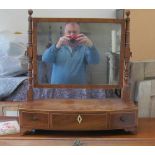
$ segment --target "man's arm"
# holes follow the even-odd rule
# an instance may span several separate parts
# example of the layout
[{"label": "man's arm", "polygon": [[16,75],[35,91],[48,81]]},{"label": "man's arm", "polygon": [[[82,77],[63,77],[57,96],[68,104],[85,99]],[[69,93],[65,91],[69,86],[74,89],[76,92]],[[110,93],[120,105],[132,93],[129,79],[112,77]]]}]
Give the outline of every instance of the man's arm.
[{"label": "man's arm", "polygon": [[77,37],[76,41],[77,40],[80,44],[82,44],[86,46],[85,54],[87,63],[90,64],[98,64],[99,62],[99,54],[92,41],[91,42],[91,38],[90,40],[86,35],[82,34],[78,34]]},{"label": "man's arm", "polygon": [[86,53],[85,54],[87,63],[90,64],[99,64],[99,53],[94,45],[91,47],[86,47],[86,52],[85,50]]},{"label": "man's arm", "polygon": [[51,48],[46,49],[42,56],[42,61],[48,63],[55,63],[56,57],[56,52],[60,49],[55,47],[57,46],[55,44],[50,47]]},{"label": "man's arm", "polygon": [[67,36],[62,36],[64,37],[60,37],[56,45],[55,44],[51,46],[51,47],[46,50],[45,51],[42,57],[42,61],[48,63],[55,63],[56,59],[56,52],[60,49],[62,45],[67,43],[69,39]]}]

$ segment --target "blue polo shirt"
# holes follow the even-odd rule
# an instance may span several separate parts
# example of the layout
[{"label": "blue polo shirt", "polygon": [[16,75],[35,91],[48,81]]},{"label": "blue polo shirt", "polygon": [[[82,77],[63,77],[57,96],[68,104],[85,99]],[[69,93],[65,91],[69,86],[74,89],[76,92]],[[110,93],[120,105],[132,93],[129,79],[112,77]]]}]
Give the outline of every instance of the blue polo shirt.
[{"label": "blue polo shirt", "polygon": [[69,46],[65,45],[60,48],[56,48],[56,45],[52,45],[51,47],[46,50],[45,51],[42,57],[42,61],[48,63],[53,64],[52,71],[51,80],[51,84],[87,84],[86,66],[89,64],[98,64],[99,62],[99,54],[95,46],[89,47],[83,45],[79,45],[76,47],[72,48]]}]

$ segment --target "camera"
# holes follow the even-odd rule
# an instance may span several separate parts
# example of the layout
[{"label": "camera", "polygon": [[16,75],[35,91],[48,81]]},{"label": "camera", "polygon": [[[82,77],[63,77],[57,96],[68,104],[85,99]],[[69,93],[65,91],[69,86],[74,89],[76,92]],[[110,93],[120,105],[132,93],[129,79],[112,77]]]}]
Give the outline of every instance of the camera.
[{"label": "camera", "polygon": [[75,34],[67,36],[70,38],[70,42],[73,43],[75,43],[77,38],[79,37]]}]

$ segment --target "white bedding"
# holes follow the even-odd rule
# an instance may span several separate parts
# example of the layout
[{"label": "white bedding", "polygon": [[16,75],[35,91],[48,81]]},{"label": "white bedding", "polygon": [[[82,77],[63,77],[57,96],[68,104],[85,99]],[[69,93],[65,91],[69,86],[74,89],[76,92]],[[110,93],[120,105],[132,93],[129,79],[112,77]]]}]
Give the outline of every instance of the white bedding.
[{"label": "white bedding", "polygon": [[27,46],[27,35],[25,34],[15,34],[8,31],[2,31],[4,32],[0,32],[0,77],[6,77],[17,76],[21,74],[26,73],[28,68],[28,60],[26,56],[25,57],[25,53]]},{"label": "white bedding", "polygon": [[10,77],[2,78],[0,76],[0,100],[5,97],[9,96],[22,82],[28,78],[29,77],[12,77],[8,78]]},{"label": "white bedding", "polygon": [[0,57],[5,56],[15,56],[15,57],[17,56],[24,55],[27,47],[27,34],[15,34],[8,31],[1,31],[0,34]]},{"label": "white bedding", "polygon": [[7,77],[18,76],[18,75],[26,73],[28,68],[28,60],[26,56],[15,57],[9,56],[3,56],[5,57],[1,57],[0,60],[0,77]]}]

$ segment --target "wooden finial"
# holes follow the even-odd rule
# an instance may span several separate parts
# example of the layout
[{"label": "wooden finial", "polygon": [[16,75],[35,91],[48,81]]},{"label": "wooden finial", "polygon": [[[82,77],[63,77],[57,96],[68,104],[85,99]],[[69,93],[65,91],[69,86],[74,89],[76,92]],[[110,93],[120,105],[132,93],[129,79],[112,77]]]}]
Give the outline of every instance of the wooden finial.
[{"label": "wooden finial", "polygon": [[31,9],[30,10],[29,8],[28,13],[30,16],[33,14],[33,10]]},{"label": "wooden finial", "polygon": [[126,15],[129,19],[130,14],[130,10],[126,10]]}]

